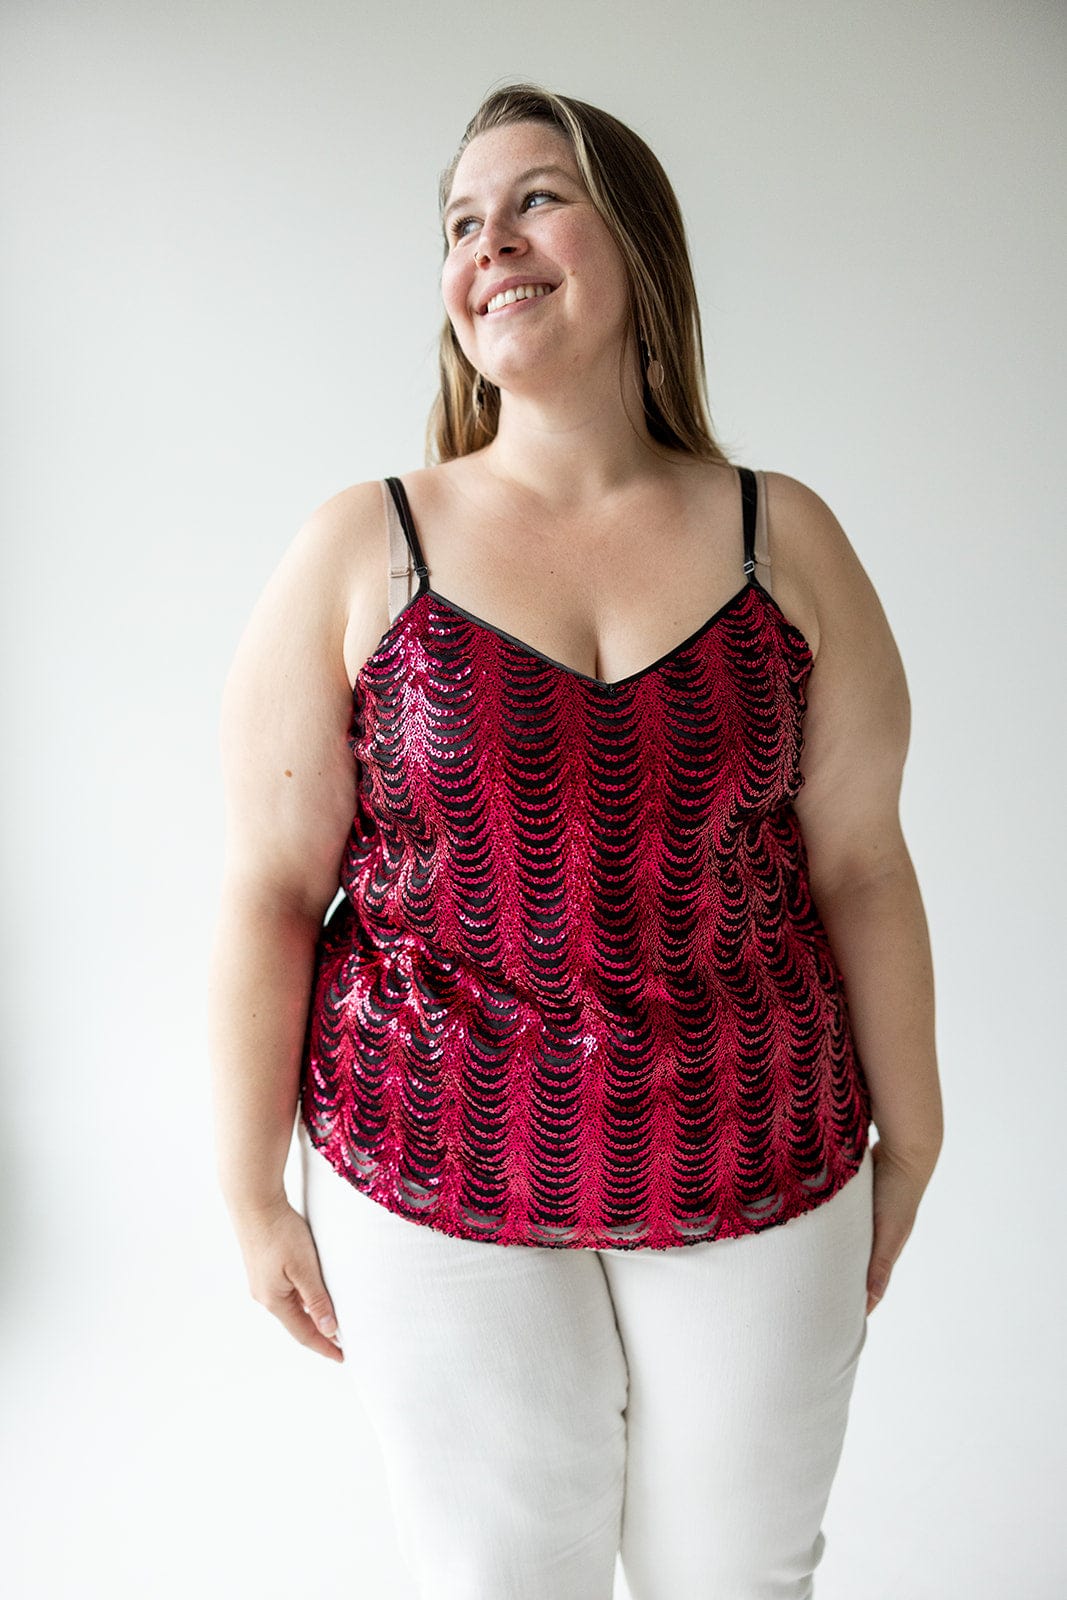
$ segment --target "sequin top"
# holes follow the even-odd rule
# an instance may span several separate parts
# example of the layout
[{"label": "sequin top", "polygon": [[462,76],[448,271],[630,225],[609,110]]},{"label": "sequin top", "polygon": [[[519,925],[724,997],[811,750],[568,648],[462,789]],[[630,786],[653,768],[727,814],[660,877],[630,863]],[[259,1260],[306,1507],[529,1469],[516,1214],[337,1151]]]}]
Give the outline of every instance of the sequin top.
[{"label": "sequin top", "polygon": [[869,1137],[870,1093],[852,1036],[843,980],[810,891],[805,845],[792,803],[801,786],[802,725],[812,650],[755,574],[756,473],[738,467],[744,514],[743,586],[690,635],[650,665],[610,683],[566,667],[433,590],[401,481],[386,479],[420,583],[357,675],[348,743],[359,769],[357,809],[343,854],[340,898],[318,937],[301,1075],[301,1113],[312,1143],[350,1184],[395,1214],[459,1238],[509,1245],[618,1249],[665,1248],[750,1234],[786,1222],[831,1198],[859,1168]]}]

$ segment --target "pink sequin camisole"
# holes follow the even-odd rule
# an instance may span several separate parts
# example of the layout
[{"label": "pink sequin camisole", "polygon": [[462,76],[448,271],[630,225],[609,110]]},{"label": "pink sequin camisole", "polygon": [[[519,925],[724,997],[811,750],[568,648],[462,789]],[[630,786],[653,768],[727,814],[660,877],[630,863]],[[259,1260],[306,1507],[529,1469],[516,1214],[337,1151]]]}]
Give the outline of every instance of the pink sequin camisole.
[{"label": "pink sequin camisole", "polygon": [[743,510],[742,586],[710,618],[654,663],[609,683],[559,663],[433,590],[401,480],[383,480],[392,538],[420,580],[357,675],[348,743],[358,767],[357,809],[343,855],[340,898],[318,936],[301,1074],[301,1115],[312,1143],[346,1181],[394,1214],[456,1237],[505,1245],[654,1250],[745,1235],[782,1224],[830,1199],[857,1172],[869,1139],[870,1093],[852,1036],[844,984],[810,891],[805,845],[795,811],[811,648],[755,574],[756,532],[766,528],[756,472],[738,467]]}]

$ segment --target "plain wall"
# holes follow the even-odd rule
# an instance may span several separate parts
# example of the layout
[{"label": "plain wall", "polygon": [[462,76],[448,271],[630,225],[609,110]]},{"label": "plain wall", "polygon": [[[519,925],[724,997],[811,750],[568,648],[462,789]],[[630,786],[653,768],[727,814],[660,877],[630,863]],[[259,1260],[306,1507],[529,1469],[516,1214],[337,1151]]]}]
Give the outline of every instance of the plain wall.
[{"label": "plain wall", "polygon": [[248,3],[8,3],[2,10],[2,516],[4,535],[4,1105],[2,1136],[5,1577],[13,1597],[287,1598],[296,1592],[408,1600],[374,1439],[341,1369],[303,1349],[251,1298],[215,1177],[204,993],[223,846],[216,714],[225,671],[253,601],[305,517],[344,485],[421,466],[441,323],[436,182],[483,93],[520,76],[603,106],[634,126],[661,158],[681,199],[698,279],[713,423],[739,462],[800,477],[834,508],[879,592],[905,661],[914,710],[901,813],[931,922],[946,1133],[943,1155],[885,1299],[872,1315],[816,1583],[819,1600],[1053,1600],[1067,1576],[1060,1511],[1065,1474],[1062,1148],[1064,1060],[1057,993],[1063,965],[1065,75],[1067,12],[1055,3],[574,3],[513,7]]}]

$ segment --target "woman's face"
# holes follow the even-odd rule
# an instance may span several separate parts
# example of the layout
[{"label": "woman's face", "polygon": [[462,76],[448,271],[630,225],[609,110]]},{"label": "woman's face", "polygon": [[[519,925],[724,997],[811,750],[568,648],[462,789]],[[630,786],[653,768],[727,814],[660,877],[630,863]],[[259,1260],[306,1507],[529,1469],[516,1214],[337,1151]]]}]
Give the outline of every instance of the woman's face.
[{"label": "woman's face", "polygon": [[[567,140],[554,127],[531,121],[490,130],[471,140],[457,165],[444,218],[449,250],[442,272],[442,298],[460,346],[472,365],[495,385],[527,394],[560,393],[560,385],[616,380],[619,348],[630,327],[628,286],[622,257],[613,237],[588,196]],[[554,286],[551,293],[486,311],[486,302],[502,281],[513,278]],[[545,166],[563,170],[532,171]]]}]

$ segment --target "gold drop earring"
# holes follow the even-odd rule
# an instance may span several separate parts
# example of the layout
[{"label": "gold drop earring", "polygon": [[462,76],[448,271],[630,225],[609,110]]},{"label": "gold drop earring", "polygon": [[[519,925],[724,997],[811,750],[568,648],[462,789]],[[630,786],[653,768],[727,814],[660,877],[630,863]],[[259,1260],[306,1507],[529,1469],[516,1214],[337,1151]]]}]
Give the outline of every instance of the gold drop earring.
[{"label": "gold drop earring", "polygon": [[665,372],[662,364],[656,357],[642,334],[641,343],[648,359],[645,374],[649,389],[658,390],[663,386],[665,379]]}]

